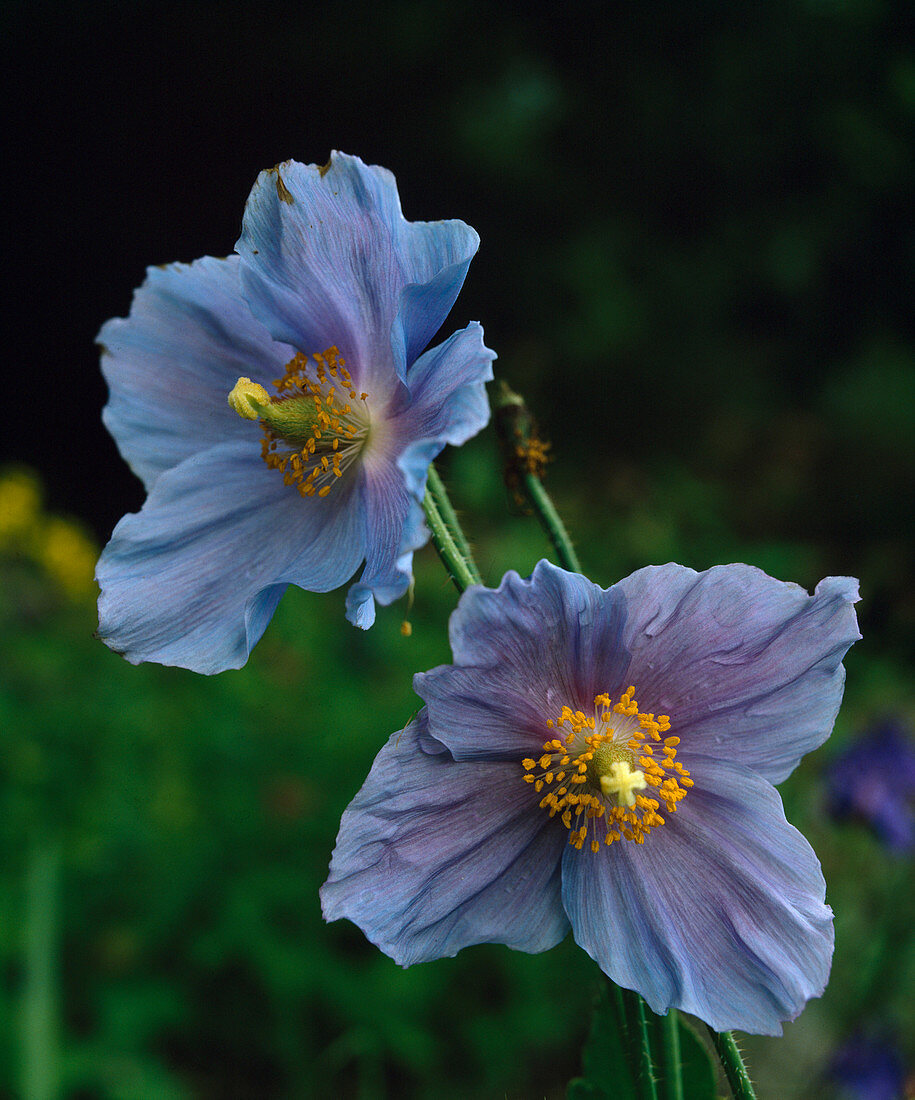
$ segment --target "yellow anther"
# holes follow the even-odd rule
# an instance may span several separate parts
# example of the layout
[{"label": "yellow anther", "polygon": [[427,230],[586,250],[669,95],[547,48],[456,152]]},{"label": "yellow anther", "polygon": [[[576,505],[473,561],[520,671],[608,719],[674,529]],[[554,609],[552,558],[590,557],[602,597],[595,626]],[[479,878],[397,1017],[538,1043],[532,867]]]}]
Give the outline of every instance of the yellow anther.
[{"label": "yellow anther", "polygon": [[[662,742],[661,733],[670,730],[669,716],[640,712],[633,685],[614,704],[608,692],[595,695],[593,716],[563,704],[558,714],[545,720],[548,729],[566,725],[572,732],[544,742],[540,759],[526,758],[521,763],[528,773],[539,766],[543,771],[522,777],[539,791],[545,784],[565,782],[555,793],[547,793],[540,804],[552,817],[558,815],[570,833],[570,845],[581,851],[586,841],[592,853],[623,838],[642,844],[653,828],[666,823],[657,811],[663,805],[672,813],[686,794],[689,773],[676,759],[680,737],[667,737],[659,747],[663,752],[655,755],[650,742]],[[660,800],[636,793],[651,788],[660,796]],[[604,823],[599,832],[596,823],[592,830],[591,821]]]},{"label": "yellow anther", "polygon": [[328,383],[328,377],[343,379],[347,390],[351,389],[351,380],[337,348],[332,347],[309,357],[299,353],[287,364],[284,375],[273,382],[279,394],[271,398],[263,387],[247,378],[240,378],[227,398],[231,406],[244,419],[260,420],[263,427],[262,456],[267,465],[283,473],[285,483],[296,488],[303,497],[326,496],[334,484],[358,458],[370,435],[367,407],[363,405],[354,413],[352,406],[341,403],[337,387]]}]

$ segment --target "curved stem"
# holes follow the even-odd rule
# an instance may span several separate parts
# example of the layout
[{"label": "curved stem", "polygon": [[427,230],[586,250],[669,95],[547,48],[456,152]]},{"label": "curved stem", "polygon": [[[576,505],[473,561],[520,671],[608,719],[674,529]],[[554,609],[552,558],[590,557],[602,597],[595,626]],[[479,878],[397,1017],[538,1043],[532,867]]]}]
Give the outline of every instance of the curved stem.
[{"label": "curved stem", "polygon": [[524,489],[531,504],[555,549],[560,565],[571,572],[581,573],[581,565],[567,530],[540,478],[535,473],[527,473],[523,479]]},{"label": "curved stem", "polygon": [[428,485],[423,501],[423,509],[430,528],[433,543],[447,571],[459,593],[474,584],[479,583],[474,575],[476,567],[472,570],[457,544],[440,512],[437,502]]},{"label": "curved stem", "polygon": [[756,1095],[733,1034],[729,1031],[719,1033],[708,1027],[710,1035],[736,1100],[755,1100]]},{"label": "curved stem", "polygon": [[432,496],[442,518],[452,535],[458,550],[462,555],[473,578],[476,583],[483,583],[467,539],[452,505],[446,489],[434,464],[430,464],[428,471],[427,489]]},{"label": "curved stem", "polygon": [[529,502],[552,543],[561,566],[569,571],[581,573],[581,566],[566,528],[544,486],[541,476],[549,445],[539,438],[534,420],[523,398],[502,381],[492,398],[495,429],[505,464],[505,479],[519,503]]}]

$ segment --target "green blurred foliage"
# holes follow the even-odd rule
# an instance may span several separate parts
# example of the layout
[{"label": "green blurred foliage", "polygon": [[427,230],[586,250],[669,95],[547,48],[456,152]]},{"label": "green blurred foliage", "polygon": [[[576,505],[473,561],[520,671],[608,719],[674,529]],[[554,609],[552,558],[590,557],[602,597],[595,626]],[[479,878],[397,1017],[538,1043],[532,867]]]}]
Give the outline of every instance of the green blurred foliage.
[{"label": "green blurred foliage", "polygon": [[[915,53],[911,8],[878,0],[785,0],[767,5],[624,4],[589,37],[586,4],[577,38],[478,1],[432,16],[426,4],[393,4],[397,35],[388,53],[374,56],[373,17],[340,44],[345,72],[448,63],[447,97],[430,87],[428,118],[439,139],[409,156],[457,179],[485,243],[462,299],[501,355],[495,369],[529,400],[554,448],[549,482],[591,577],[604,585],[643,565],[672,559],[698,568],[741,559],[811,588],[826,573],[860,575],[864,640],[848,658],[848,695],[833,738],[782,787],[788,814],[820,853],[837,919],[837,954],[830,989],[776,1040],[750,1039],[744,1044],[763,1096],[805,1097],[837,1044],[858,1025],[892,1024],[915,1066],[915,940],[906,919],[912,898],[912,862],[890,858],[861,826],[830,824],[824,812],[822,768],[861,726],[887,711],[914,716],[911,503],[915,481],[912,318]],[[380,746],[416,710],[411,674],[448,659],[446,624],[455,596],[430,550],[417,556],[415,605],[385,610],[367,635],[343,622],[341,593],[318,597],[291,590],[245,670],[205,679],[180,670],[129,666],[93,639],[93,603],[54,569],[56,558],[19,539],[0,549],[0,726],[2,738],[0,941],[0,1095],[21,1096],[29,1059],[44,1059],[65,1096],[96,1098],[560,1096],[577,1073],[598,980],[588,959],[570,943],[534,958],[487,946],[402,972],[347,925],[324,926],[317,901],[340,817]],[[445,458],[444,470],[489,584],[510,567],[526,574],[549,548],[503,487],[489,432]],[[467,59],[468,27],[486,23]]]}]

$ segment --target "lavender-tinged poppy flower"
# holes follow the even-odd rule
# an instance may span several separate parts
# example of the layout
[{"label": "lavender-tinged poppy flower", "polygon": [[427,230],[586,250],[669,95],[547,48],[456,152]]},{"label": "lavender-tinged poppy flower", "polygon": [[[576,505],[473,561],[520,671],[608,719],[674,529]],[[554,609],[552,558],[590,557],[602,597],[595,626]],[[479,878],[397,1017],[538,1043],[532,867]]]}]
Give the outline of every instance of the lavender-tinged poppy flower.
[{"label": "lavender-tinged poppy flower", "polygon": [[328,591],[348,581],[364,559],[364,570],[347,597],[347,618],[365,629],[373,624],[375,601],[388,605],[409,586],[413,551],[429,538],[420,509],[429,463],[447,443],[461,444],[482,428],[490,415],[484,387],[493,359],[476,322],[423,353],[456,299],[480,238],[462,221],[411,223],[403,218],[393,175],[337,152],[324,168],[289,161],[260,174],[246,206],[238,255],[150,269],[127,318],[107,321],[99,335],[110,396],[103,420],[149,493],[142,511],[122,518],[99,562],[99,634],[133,663],[150,660],[210,673],[243,665],[289,583],[311,591]]},{"label": "lavender-tinged poppy flower", "polygon": [[887,1040],[856,1034],[847,1040],[833,1058],[830,1068],[830,1076],[839,1088],[841,1096],[853,1100],[899,1100],[906,1094],[904,1069],[898,1050]]},{"label": "lavender-tinged poppy flower", "polygon": [[900,721],[888,719],[879,723],[859,737],[831,763],[826,773],[829,811],[838,819],[857,818],[870,825],[883,843],[896,854],[905,854],[915,850],[915,744]]},{"label": "lavender-tinged poppy flower", "polygon": [[812,595],[745,565],[720,566],[701,574],[674,564],[643,569],[607,590],[541,561],[528,581],[508,572],[497,591],[473,586],[462,596],[449,626],[454,663],[416,676],[413,684],[427,706],[381,750],[364,786],[344,814],[322,901],[326,920],[348,917],[402,966],[453,954],[470,943],[499,942],[530,953],[553,947],[569,931],[615,983],[638,991],[658,1014],[676,1006],[702,1018],[715,1028],[774,1034],[826,985],[833,947],[832,917],[818,860],[803,836],[787,823],[775,787],[831,730],[843,690],[842,656],[859,636],[853,609],[858,583],[848,578],[826,578]]}]

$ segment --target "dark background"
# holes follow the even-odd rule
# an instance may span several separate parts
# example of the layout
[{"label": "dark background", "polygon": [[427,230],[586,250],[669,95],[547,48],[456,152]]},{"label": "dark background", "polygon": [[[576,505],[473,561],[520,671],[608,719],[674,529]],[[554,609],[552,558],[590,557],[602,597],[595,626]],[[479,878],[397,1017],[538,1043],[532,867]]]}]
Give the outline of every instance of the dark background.
[{"label": "dark background", "polygon": [[[323,163],[335,147],[394,170],[408,219],[464,218],[483,242],[445,332],[479,318],[501,376],[526,395],[554,449],[549,482],[577,540],[587,573],[604,585],[647,563],[675,559],[697,568],[742,559],[811,588],[827,573],[861,576],[864,643],[849,659],[849,692],[834,740],[783,788],[790,815],[821,853],[839,921],[834,982],[783,1041],[749,1048],[768,1095],[799,1096],[827,1071],[831,1051],[859,1026],[915,1035],[915,946],[891,920],[912,883],[866,834],[832,828],[823,810],[822,763],[881,713],[915,713],[911,500],[915,489],[913,279],[915,275],[915,7],[906,0],[775,0],[769,3],[576,3],[551,12],[494,0],[337,4],[128,3],[28,4],[8,0],[0,8],[5,78],[4,390],[0,458],[39,471],[49,512],[72,516],[98,544],[143,495],[100,423],[106,395],[92,339],[108,316],[125,315],[147,265],[231,253],[256,173],[286,158]],[[290,593],[246,669],[205,681],[179,670],[129,667],[94,641],[92,599],[68,602],[23,579],[31,551],[2,546],[0,726],[7,731],[3,763],[0,1011],[13,1022],[0,1050],[0,1096],[19,1094],[19,1065],[50,1064],[68,1097],[558,1095],[576,1068],[594,986],[589,962],[569,944],[533,959],[486,947],[403,974],[350,929],[322,925],[316,901],[339,818],[382,742],[416,708],[409,676],[447,658],[445,623],[454,599],[430,550],[418,556],[413,639],[401,639],[396,608],[365,636],[342,623],[342,597]],[[490,431],[442,462],[489,584],[511,566],[525,573],[548,548],[502,487]]]},{"label": "dark background", "polygon": [[[106,317],[125,314],[146,265],[232,251],[246,195],[258,171],[288,157],[321,163],[335,146],[394,169],[408,218],[462,217],[481,231],[483,244],[454,317],[482,319],[504,374],[549,416],[549,431],[577,445],[557,447],[558,477],[581,461],[605,475],[614,463],[674,456],[703,476],[749,492],[739,520],[772,528],[768,495],[792,530],[848,544],[870,537],[875,516],[898,531],[911,489],[912,218],[915,8],[905,2],[794,0],[763,5],[700,3],[575,4],[555,16],[521,5],[469,1],[449,4],[275,5],[112,3],[3,5],[9,84],[8,221],[12,241],[3,266],[7,363],[36,405],[5,416],[2,450],[43,470],[53,503],[87,517],[101,537],[142,498],[99,423],[105,393],[91,340]],[[793,473],[816,495],[767,482]],[[618,402],[608,424],[603,398]]]}]

